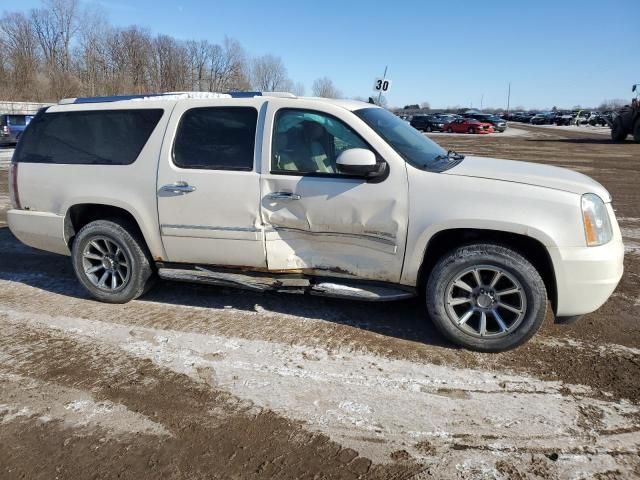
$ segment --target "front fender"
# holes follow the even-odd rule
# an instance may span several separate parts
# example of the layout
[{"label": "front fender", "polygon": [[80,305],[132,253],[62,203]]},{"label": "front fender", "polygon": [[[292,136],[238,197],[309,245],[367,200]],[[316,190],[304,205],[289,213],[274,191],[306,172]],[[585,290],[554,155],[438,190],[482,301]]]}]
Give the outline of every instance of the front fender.
[{"label": "front fender", "polygon": [[541,230],[522,223],[518,224],[514,223],[506,222],[471,219],[458,219],[442,224],[438,224],[430,225],[421,232],[417,239],[414,247],[411,251],[407,250],[407,254],[401,278],[401,284],[413,286],[417,285],[420,268],[426,256],[426,252],[430,242],[437,234],[451,230],[483,230],[487,232],[496,232],[516,234],[529,237],[537,241],[549,249],[557,246],[553,238],[545,232]]}]

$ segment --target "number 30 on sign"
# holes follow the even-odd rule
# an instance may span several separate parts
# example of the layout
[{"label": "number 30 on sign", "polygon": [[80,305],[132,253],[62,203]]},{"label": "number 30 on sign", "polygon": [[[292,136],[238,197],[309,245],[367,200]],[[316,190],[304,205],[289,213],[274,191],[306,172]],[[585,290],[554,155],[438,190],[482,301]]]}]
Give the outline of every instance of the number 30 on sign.
[{"label": "number 30 on sign", "polygon": [[382,92],[384,93],[389,91],[391,86],[391,80],[379,78],[375,80],[374,85],[374,90],[377,92]]}]

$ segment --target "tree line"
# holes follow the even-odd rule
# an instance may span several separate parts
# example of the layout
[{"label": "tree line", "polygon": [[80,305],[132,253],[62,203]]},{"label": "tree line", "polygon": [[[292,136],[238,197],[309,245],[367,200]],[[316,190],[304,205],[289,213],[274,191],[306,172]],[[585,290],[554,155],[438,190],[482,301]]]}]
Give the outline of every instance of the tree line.
[{"label": "tree line", "polygon": [[[44,0],[42,8],[31,9],[28,13],[6,11],[0,18],[0,99],[46,102],[68,97],[152,93],[178,91],[205,91],[222,92],[238,90],[289,91],[298,95],[305,95],[304,85],[291,79],[282,58],[269,54],[252,58],[237,40],[225,37],[221,43],[213,43],[207,40],[182,41],[165,34],[152,35],[148,30],[136,25],[123,28],[110,26],[100,8],[85,6],[78,0]],[[327,76],[313,82],[312,95],[339,98],[341,93]]]}]

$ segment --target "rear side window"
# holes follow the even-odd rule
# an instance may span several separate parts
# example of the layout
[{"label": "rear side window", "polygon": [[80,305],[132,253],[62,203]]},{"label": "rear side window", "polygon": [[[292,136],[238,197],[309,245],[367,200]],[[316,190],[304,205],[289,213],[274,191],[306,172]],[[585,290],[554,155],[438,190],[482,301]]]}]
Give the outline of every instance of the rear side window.
[{"label": "rear side window", "polygon": [[29,124],[15,154],[15,161],[31,163],[80,164],[109,165],[128,165],[134,162],[137,158],[163,114],[163,109],[137,109],[129,110],[78,111],[72,112],[48,113],[36,116]]},{"label": "rear side window", "polygon": [[174,146],[174,162],[176,166],[183,168],[219,170],[230,170],[251,171],[253,167],[255,141],[257,118],[257,109],[249,107],[209,107],[191,109],[184,113],[179,125]]}]

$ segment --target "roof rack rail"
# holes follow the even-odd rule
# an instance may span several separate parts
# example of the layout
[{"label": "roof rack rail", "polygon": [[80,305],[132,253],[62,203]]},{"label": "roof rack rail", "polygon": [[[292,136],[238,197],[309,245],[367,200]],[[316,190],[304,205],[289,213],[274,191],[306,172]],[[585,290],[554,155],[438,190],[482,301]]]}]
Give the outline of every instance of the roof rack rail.
[{"label": "roof rack rail", "polygon": [[167,92],[157,94],[153,93],[149,94],[123,95],[109,96],[86,97],[66,98],[59,101],[60,105],[69,104],[104,103],[131,100],[174,100],[190,98],[200,98],[204,99],[211,98],[231,98],[231,95],[227,94],[212,92]]},{"label": "roof rack rail", "polygon": [[73,104],[104,103],[131,100],[137,101],[160,100],[201,99],[222,98],[252,98],[260,96],[265,96],[287,98],[298,98],[289,92],[282,92],[232,91],[225,93],[191,91],[185,92],[175,92],[126,95],[83,97],[66,98],[59,101],[59,105]]}]

